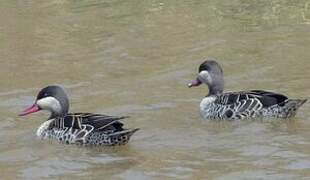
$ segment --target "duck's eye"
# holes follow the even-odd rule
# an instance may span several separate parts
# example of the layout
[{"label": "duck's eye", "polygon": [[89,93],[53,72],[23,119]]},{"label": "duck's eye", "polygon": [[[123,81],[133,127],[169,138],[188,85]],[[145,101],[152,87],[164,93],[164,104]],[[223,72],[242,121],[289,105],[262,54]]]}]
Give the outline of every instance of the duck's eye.
[{"label": "duck's eye", "polygon": [[44,93],[43,96],[46,97],[48,96],[48,93]]}]

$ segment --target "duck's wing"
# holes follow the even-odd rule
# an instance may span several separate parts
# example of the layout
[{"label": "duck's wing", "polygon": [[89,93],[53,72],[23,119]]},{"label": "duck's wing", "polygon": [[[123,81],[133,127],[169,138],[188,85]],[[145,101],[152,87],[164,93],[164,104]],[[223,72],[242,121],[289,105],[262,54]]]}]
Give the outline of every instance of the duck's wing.
[{"label": "duck's wing", "polygon": [[[104,140],[108,141],[107,138],[111,140],[110,145],[115,144],[123,144],[127,143],[131,135],[136,132],[139,128],[133,129],[124,129],[123,124],[119,120],[129,117],[127,116],[111,116],[99,114],[85,113],[72,113],[67,115],[64,117],[55,119],[52,128],[61,129],[63,134],[67,134],[65,138],[73,139],[74,143],[86,144],[90,141],[95,141],[94,144]],[[87,139],[88,136],[91,139]],[[111,142],[116,141],[118,142]]]},{"label": "duck's wing", "polygon": [[60,128],[64,128],[68,127],[74,129],[85,129],[87,126],[89,130],[94,131],[104,131],[112,133],[114,132],[123,131],[123,124],[118,120],[124,119],[129,117],[127,116],[112,116],[100,114],[86,113],[70,113],[65,116],[65,117],[56,119],[55,122],[55,127]]},{"label": "duck's wing", "polygon": [[253,96],[254,96],[259,99],[263,106],[263,107],[267,108],[269,107],[278,104],[276,105],[282,106],[286,103],[285,102],[288,98],[288,97],[282,94],[269,91],[257,90],[253,90],[248,92],[250,93],[249,94]]},{"label": "duck's wing", "polygon": [[246,117],[250,117],[255,116],[255,114],[261,110],[261,109],[270,107],[274,105],[281,105],[279,106],[286,104],[284,103],[287,99],[287,97],[281,94],[276,93],[267,91],[257,90],[252,90],[254,91],[231,92],[225,93],[217,96],[216,101],[215,99],[215,104],[222,108],[223,117],[228,118],[238,118],[238,119]]},{"label": "duck's wing", "polygon": [[284,103],[288,98],[285,96],[281,94],[268,91],[258,90],[253,90],[249,91],[231,92],[229,92],[225,93],[217,96],[215,103],[223,105],[229,105],[241,102],[241,101],[245,103],[248,100],[252,100],[254,99],[261,103],[264,107],[269,107],[276,104],[280,105]]}]

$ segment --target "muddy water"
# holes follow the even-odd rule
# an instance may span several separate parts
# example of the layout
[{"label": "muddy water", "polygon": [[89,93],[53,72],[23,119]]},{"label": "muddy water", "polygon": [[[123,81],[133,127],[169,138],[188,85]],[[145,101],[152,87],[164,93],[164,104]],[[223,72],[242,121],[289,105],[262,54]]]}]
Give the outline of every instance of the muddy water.
[{"label": "muddy water", "polygon": [[[0,2],[0,138],[0,169],[1,179],[69,179],[74,178],[89,179],[256,179],[308,179],[310,175],[310,122],[309,103],[302,107],[296,117],[290,120],[221,122],[209,122],[199,118],[198,105],[202,97],[207,94],[207,87],[188,89],[186,85],[188,81],[195,77],[198,65],[206,58],[217,58],[225,72],[226,90],[266,89],[284,93],[292,97],[300,97],[309,98],[310,90],[310,35],[310,6],[308,1],[270,1],[264,0],[257,3],[242,0],[206,1],[144,1],[140,0],[124,1],[119,0],[105,1],[65,1],[61,0],[41,1],[6,1]],[[48,113],[39,113],[26,118],[17,118],[17,113],[32,103],[39,89],[50,84],[59,84],[65,87],[71,99],[71,111],[105,113],[113,115],[128,115],[132,117],[125,121],[128,127],[141,127],[127,146],[108,148],[85,148],[41,140],[35,137],[36,128],[47,118]]]}]

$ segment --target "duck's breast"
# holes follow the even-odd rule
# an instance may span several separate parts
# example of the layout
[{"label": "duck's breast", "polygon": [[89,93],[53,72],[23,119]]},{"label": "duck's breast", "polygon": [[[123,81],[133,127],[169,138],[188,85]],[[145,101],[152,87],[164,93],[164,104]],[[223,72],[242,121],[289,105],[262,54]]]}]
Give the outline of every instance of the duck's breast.
[{"label": "duck's breast", "polygon": [[50,126],[50,125],[54,120],[55,119],[52,119],[48,120],[41,124],[39,128],[37,130],[36,135],[39,137],[44,137],[45,132],[47,131]]},{"label": "duck's breast", "polygon": [[214,103],[216,99],[216,96],[208,96],[206,97],[201,101],[200,106],[200,112],[202,116],[202,117],[207,118],[212,117],[213,115],[213,110],[215,105]]}]

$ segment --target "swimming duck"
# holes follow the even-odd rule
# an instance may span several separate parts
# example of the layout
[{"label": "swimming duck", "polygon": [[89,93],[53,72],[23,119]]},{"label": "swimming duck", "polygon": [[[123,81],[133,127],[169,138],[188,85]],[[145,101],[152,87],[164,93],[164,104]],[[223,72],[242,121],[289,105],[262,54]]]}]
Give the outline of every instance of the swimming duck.
[{"label": "swimming duck", "polygon": [[85,113],[68,113],[69,109],[69,100],[63,88],[56,86],[47,86],[38,93],[35,103],[30,107],[24,110],[19,116],[23,116],[43,110],[46,110],[51,112],[50,116],[37,130],[36,134],[43,139],[55,139],[63,143],[70,144],[97,145],[123,145],[127,143],[132,135],[139,129],[124,129],[123,124],[119,120],[126,118],[126,116],[111,116],[99,114]]},{"label": "swimming duck", "polygon": [[268,91],[260,90],[256,90],[236,92],[223,92],[224,88],[224,81],[222,68],[215,60],[206,60],[199,67],[199,73],[197,78],[187,85],[190,87],[198,86],[204,83],[209,87],[209,94],[200,102],[200,112],[203,118],[210,119],[225,119],[232,120],[236,119],[273,117],[274,118],[289,118],[295,116],[296,113],[299,107],[305,103],[308,99],[290,99],[284,95]]}]

